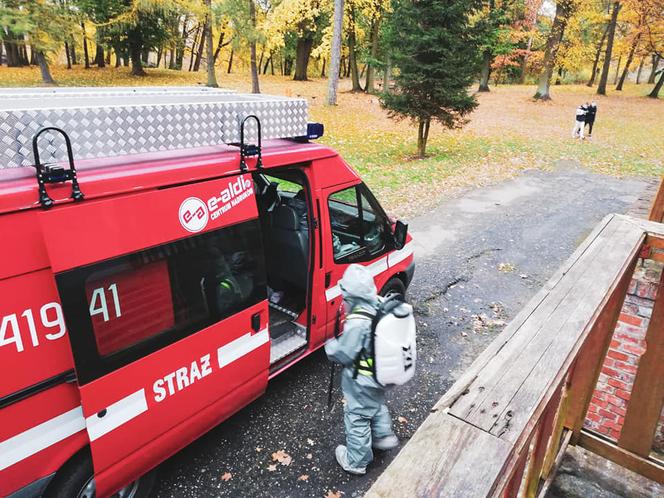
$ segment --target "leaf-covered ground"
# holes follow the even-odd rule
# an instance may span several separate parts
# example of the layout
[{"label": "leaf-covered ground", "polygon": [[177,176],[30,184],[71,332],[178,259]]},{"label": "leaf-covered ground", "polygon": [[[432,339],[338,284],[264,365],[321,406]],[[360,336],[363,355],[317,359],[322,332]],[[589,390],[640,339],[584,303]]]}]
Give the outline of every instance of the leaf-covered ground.
[{"label": "leaf-covered ground", "polygon": [[[377,97],[349,92],[349,81],[341,81],[338,107],[330,108],[323,105],[327,81],[319,78],[309,82],[296,82],[280,76],[262,76],[261,81],[262,92],[305,97],[310,101],[311,119],[325,123],[326,135],[321,141],[337,149],[347,161],[356,168],[389,210],[400,215],[410,215],[427,210],[455,189],[489,184],[514,175],[527,168],[553,168],[557,161],[574,162],[593,171],[617,175],[656,175],[664,173],[664,101],[645,98],[652,85],[627,85],[623,92],[610,91],[609,97],[598,97],[590,87],[582,86],[553,86],[553,101],[545,103],[531,100],[533,86],[495,86],[490,93],[478,95],[480,104],[464,130],[448,131],[436,126],[432,127],[427,160],[413,159],[416,143],[416,130],[409,121],[395,122],[381,108]],[[127,68],[81,69],[68,70],[56,66],[54,76],[61,86],[164,85],[195,85],[204,82],[205,74],[162,70],[149,70],[149,77],[132,78]],[[597,101],[599,109],[593,138],[582,142],[570,138],[576,105],[593,99]],[[0,71],[0,86],[34,86],[40,84],[37,68],[10,69],[2,67]],[[221,86],[244,91],[250,90],[249,76],[237,74],[229,75],[219,72]]]}]

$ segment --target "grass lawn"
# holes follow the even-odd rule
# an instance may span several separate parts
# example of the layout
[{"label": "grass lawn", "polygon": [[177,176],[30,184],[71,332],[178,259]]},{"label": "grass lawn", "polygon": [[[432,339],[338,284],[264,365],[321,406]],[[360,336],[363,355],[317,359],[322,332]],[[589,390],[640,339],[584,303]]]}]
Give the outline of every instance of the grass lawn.
[{"label": "grass lawn", "polygon": [[[652,85],[627,85],[622,93],[610,90],[608,97],[595,96],[594,90],[583,85],[552,87],[553,101],[545,103],[531,101],[534,86],[501,86],[478,96],[480,104],[464,129],[451,132],[432,125],[428,150],[429,157],[423,160],[412,159],[416,149],[416,130],[409,121],[392,121],[381,108],[377,97],[349,92],[349,81],[341,81],[338,107],[330,108],[323,105],[327,83],[322,78],[300,83],[278,76],[262,76],[261,83],[262,92],[306,97],[310,104],[311,120],[325,123],[326,135],[321,141],[337,149],[348,162],[356,168],[388,209],[397,215],[411,215],[424,211],[454,189],[492,183],[531,168],[550,168],[560,160],[571,160],[593,171],[615,175],[664,175],[664,101],[645,98]],[[67,69],[56,67],[52,73],[61,86],[86,85],[190,85],[202,83],[206,74],[161,70],[149,70],[149,77],[132,78],[126,69]],[[598,115],[592,140],[580,141],[571,139],[575,107],[593,98],[598,102]],[[0,70],[0,86],[34,86],[39,84],[39,74],[36,68],[9,69],[2,66]],[[250,91],[249,75],[219,73],[220,85],[242,91]]]}]

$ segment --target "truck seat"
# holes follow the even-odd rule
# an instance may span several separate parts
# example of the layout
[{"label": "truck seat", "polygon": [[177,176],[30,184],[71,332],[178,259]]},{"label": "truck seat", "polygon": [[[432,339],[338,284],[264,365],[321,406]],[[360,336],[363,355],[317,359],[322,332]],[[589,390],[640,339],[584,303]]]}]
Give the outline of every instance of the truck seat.
[{"label": "truck seat", "polygon": [[303,228],[297,212],[289,205],[280,205],[275,209],[271,226],[268,230],[268,251],[269,265],[271,273],[280,280],[291,284],[302,290],[306,290],[307,282],[309,243],[308,230]]}]

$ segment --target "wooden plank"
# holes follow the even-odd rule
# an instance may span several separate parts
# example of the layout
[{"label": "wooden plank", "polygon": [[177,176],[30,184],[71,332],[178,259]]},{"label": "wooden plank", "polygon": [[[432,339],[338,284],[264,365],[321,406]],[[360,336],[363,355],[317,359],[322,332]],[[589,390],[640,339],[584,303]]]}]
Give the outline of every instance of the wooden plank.
[{"label": "wooden plank", "polygon": [[[451,411],[454,415],[464,419],[470,417],[481,409],[480,407],[490,394],[491,387],[501,383],[503,378],[509,374],[511,368],[520,363],[525,349],[537,336],[568,294],[573,291],[576,281],[584,275],[592,264],[597,262],[603,252],[603,244],[611,240],[618,228],[626,226],[624,222],[616,222],[614,217],[594,239],[592,243],[575,262],[553,286],[542,300],[529,314],[526,320],[520,324],[518,328],[496,356],[489,361],[473,381],[451,407]],[[551,336],[547,336],[550,341],[555,339]]]},{"label": "wooden plank", "polygon": [[584,429],[581,432],[578,445],[584,448],[623,467],[624,467],[661,484],[664,484],[664,466],[655,460],[644,458],[634,454],[595,434]]},{"label": "wooden plank", "polygon": [[614,217],[631,223],[640,228],[646,232],[651,236],[657,238],[664,237],[664,223],[651,221],[638,218],[634,218],[629,216],[616,214]]},{"label": "wooden plank", "polygon": [[557,442],[552,441],[551,437],[553,433],[556,416],[559,410],[565,384],[563,382],[556,394],[551,400],[543,415],[539,424],[539,429],[534,450],[531,457],[531,461],[526,479],[525,494],[526,498],[535,498],[539,485],[545,458],[549,444],[557,447]]},{"label": "wooden plank", "polygon": [[551,473],[555,462],[556,457],[559,452],[560,446],[563,440],[562,437],[564,429],[564,423],[569,405],[569,372],[567,377],[563,383],[563,387],[559,404],[554,421],[554,427],[548,445],[543,463],[541,475],[543,479],[547,479]]},{"label": "wooden plank", "polygon": [[540,489],[538,496],[538,498],[545,498],[551,485],[556,477],[557,471],[561,464],[571,439],[572,433],[571,431],[566,431],[562,437],[562,443],[561,443],[550,470],[546,475],[545,480]]},{"label": "wooden plank", "polygon": [[530,421],[537,406],[547,402],[546,395],[551,396],[571,365],[581,345],[579,341],[587,335],[590,327],[603,307],[607,292],[611,291],[624,270],[624,261],[638,252],[644,236],[637,228],[622,223],[616,232],[612,250],[588,264],[587,271],[544,324],[540,324],[541,331],[509,364],[501,369],[502,377],[485,386],[487,394],[477,408],[466,419],[471,423],[496,435],[513,441],[520,436],[526,424]]},{"label": "wooden plank", "polygon": [[652,205],[649,214],[649,220],[662,223],[664,220],[664,175],[662,177],[659,188]]},{"label": "wooden plank", "polygon": [[664,274],[662,274],[656,299],[645,338],[647,346],[646,351],[641,357],[638,364],[638,369],[627,407],[624,423],[618,443],[620,447],[646,458],[651,452],[653,440],[664,402]]},{"label": "wooden plank", "polygon": [[601,222],[597,224],[588,236],[547,282],[505,328],[476,359],[472,364],[459,378],[454,384],[441,398],[436,404],[433,411],[442,410],[454,404],[485,367],[505,346],[524,323],[540,305],[550,292],[588,250],[611,221],[615,215],[607,215]]},{"label": "wooden plank", "polygon": [[520,458],[518,458],[514,473],[512,475],[504,490],[494,493],[494,497],[497,494],[505,498],[517,498],[521,489],[524,474],[529,464],[529,453],[524,451]]},{"label": "wooden plank", "polygon": [[625,299],[626,293],[632,278],[638,258],[633,255],[632,263],[625,261],[629,265],[618,285],[610,296],[603,312],[593,326],[585,343],[576,359],[570,382],[570,405],[564,425],[573,430],[572,441],[575,445],[582,428],[591,399],[596,385]]},{"label": "wooden plank", "polygon": [[393,461],[369,490],[365,496],[371,498],[436,496],[447,497],[489,496],[510,454],[510,445],[491,435],[443,412],[436,412],[429,416]]}]

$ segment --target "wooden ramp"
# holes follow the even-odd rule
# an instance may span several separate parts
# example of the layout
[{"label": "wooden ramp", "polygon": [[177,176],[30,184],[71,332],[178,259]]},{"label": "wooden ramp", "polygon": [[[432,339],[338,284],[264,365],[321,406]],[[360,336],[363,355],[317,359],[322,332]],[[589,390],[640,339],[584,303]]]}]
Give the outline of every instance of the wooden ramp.
[{"label": "wooden ramp", "polygon": [[[664,225],[611,214],[600,223],[577,250],[432,409],[430,415],[369,491],[367,497],[405,497],[428,496],[451,497],[531,496],[544,495],[568,442],[577,443],[582,436],[583,421],[636,263],[646,243],[663,249]],[[662,480],[664,467],[647,461],[645,475]],[[661,410],[661,400],[656,400],[652,410]],[[660,298],[659,314],[664,317],[664,307]]]}]

